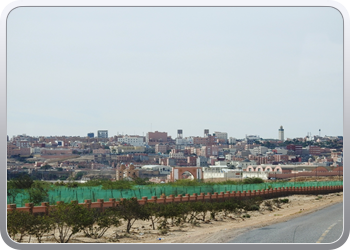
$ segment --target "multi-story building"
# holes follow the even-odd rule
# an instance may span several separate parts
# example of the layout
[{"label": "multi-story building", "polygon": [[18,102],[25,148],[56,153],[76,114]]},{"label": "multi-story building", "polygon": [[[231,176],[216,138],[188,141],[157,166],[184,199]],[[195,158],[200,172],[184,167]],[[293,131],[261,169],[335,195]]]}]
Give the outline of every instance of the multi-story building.
[{"label": "multi-story building", "polygon": [[121,137],[118,138],[118,142],[124,144],[128,144],[134,146],[143,146],[144,144],[144,137],[138,136],[126,136],[128,135]]},{"label": "multi-story building", "polygon": [[214,132],[213,137],[214,135],[217,139],[222,140],[224,140],[227,144],[228,134],[225,132]]},{"label": "multi-story building", "polygon": [[302,153],[302,145],[298,145],[290,144],[286,146],[287,150],[291,150],[295,152],[296,155],[301,155]]},{"label": "multi-story building", "polygon": [[320,148],[319,146],[315,146],[311,145],[307,147],[309,151],[309,154],[315,156],[321,155],[320,154]]},{"label": "multi-story building", "polygon": [[188,137],[190,138],[176,138],[176,140],[175,140],[177,145],[193,145],[193,137]]},{"label": "multi-story building", "polygon": [[160,143],[161,144],[156,144],[155,147],[155,152],[158,153],[166,153],[168,149],[168,145],[167,145]]},{"label": "multi-story building", "polygon": [[167,136],[167,132],[160,132],[156,131],[154,132],[148,132],[146,135],[146,143],[150,146],[155,146],[156,144],[163,143],[167,143],[168,139]]},{"label": "multi-story building", "polygon": [[264,146],[257,146],[259,147],[255,147],[250,151],[254,154],[252,155],[264,155],[267,151],[268,153],[268,148]]},{"label": "multi-story building", "polygon": [[257,135],[246,135],[246,136],[245,140],[247,144],[252,144],[256,141],[259,141],[260,139],[261,138]]},{"label": "multi-story building", "polygon": [[97,137],[100,138],[108,138],[108,130],[98,130],[97,133]]},{"label": "multi-story building", "polygon": [[284,141],[284,131],[283,126],[280,126],[279,130],[278,131],[278,139],[282,141]]}]

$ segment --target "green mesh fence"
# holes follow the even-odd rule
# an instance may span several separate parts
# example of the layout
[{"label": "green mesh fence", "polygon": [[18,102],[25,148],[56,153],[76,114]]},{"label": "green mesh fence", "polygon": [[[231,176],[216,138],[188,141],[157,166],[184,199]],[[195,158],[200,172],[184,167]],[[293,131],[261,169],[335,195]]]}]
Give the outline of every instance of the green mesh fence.
[{"label": "green mesh fence", "polygon": [[[158,197],[163,194],[167,195],[189,194],[212,193],[216,192],[237,191],[260,190],[264,189],[288,187],[311,187],[334,186],[342,186],[344,181],[327,181],[321,182],[280,182],[272,183],[274,182],[255,184],[233,185],[211,185],[189,186],[176,186],[178,187],[170,186],[136,186],[132,189],[116,190],[108,189],[110,190],[103,190],[101,186],[93,187],[80,187],[74,188],[60,187],[56,187],[52,190],[50,190],[48,196],[45,201],[55,205],[57,201],[63,201],[67,203],[77,199],[79,203],[83,203],[85,199],[89,199],[93,202],[95,202],[99,199],[109,200],[109,198],[115,198],[115,199],[136,197],[140,199],[143,197],[147,197],[150,199],[153,195]],[[14,199],[11,197],[7,197],[7,204],[15,204],[19,207],[23,207],[29,198],[28,193],[23,192],[17,194]]]}]

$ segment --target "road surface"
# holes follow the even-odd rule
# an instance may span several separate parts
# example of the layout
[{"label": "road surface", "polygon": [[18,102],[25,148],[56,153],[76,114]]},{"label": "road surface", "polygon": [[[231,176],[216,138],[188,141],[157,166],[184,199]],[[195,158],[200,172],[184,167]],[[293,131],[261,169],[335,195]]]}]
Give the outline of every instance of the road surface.
[{"label": "road surface", "polygon": [[228,243],[331,243],[336,241],[341,237],[343,230],[343,203],[339,203],[306,215],[284,222],[257,229],[251,230],[236,237]]}]

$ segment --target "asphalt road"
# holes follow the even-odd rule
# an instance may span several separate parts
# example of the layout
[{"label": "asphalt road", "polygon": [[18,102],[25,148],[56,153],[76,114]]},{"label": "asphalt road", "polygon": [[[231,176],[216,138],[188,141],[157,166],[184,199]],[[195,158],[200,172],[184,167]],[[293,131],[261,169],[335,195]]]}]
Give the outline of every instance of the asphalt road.
[{"label": "asphalt road", "polygon": [[328,207],[306,215],[284,222],[257,229],[251,230],[236,237],[228,243],[331,243],[336,241],[341,237],[343,230],[343,203],[339,203]]}]

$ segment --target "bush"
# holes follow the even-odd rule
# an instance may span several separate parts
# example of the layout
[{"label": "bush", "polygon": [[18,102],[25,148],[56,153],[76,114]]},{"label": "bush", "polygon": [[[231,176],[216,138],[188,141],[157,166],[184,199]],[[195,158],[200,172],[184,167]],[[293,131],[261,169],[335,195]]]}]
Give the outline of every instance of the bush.
[{"label": "bush", "polygon": [[267,210],[272,211],[273,211],[273,207],[272,202],[268,200],[269,201],[265,201],[264,203],[264,207],[265,206]]},{"label": "bush", "polygon": [[255,178],[246,178],[243,180],[243,184],[253,184],[264,183],[264,180],[263,179],[254,177]]},{"label": "bush", "polygon": [[289,199],[287,198],[283,198],[285,199],[281,199],[279,200],[283,203],[288,203],[289,201]]}]

